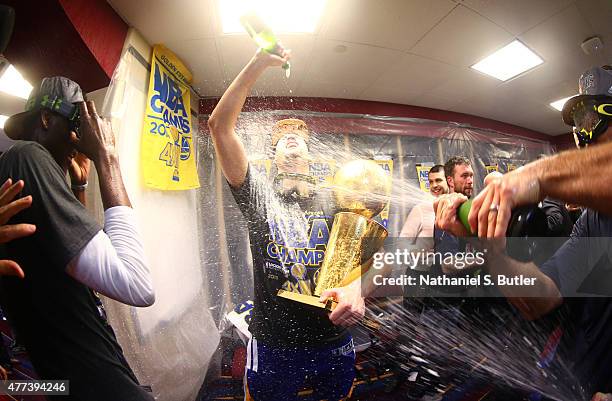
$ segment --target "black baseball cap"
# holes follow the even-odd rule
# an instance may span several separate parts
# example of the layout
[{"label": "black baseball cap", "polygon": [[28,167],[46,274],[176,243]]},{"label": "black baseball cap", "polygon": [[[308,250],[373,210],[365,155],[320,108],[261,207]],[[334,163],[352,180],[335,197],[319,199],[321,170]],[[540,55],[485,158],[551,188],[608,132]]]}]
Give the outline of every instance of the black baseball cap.
[{"label": "black baseball cap", "polygon": [[583,73],[579,79],[579,95],[570,98],[564,105],[562,111],[562,117],[565,124],[574,126],[573,115],[574,108],[579,102],[590,98],[595,100],[604,102],[612,100],[612,70],[610,66],[593,67]]},{"label": "black baseball cap", "polygon": [[80,87],[76,82],[64,77],[57,76],[43,78],[39,85],[34,87],[27,100],[24,112],[13,115],[5,122],[4,131],[8,137],[15,140],[26,139],[29,134],[27,121],[41,109],[45,108],[55,112],[71,120],[78,119],[78,107],[76,103],[83,102],[84,98]]}]

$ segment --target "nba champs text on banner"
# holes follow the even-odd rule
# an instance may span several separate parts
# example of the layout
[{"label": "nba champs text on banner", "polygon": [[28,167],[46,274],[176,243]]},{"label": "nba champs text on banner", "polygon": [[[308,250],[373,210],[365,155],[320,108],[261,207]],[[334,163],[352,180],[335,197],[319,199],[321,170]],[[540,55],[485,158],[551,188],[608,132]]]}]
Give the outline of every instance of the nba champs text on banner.
[{"label": "nba champs text on banner", "polygon": [[142,153],[143,173],[146,186],[157,189],[166,190],[179,190],[199,188],[194,144],[194,135],[191,120],[189,84],[192,78],[191,73],[173,53],[162,45],[155,45],[153,53],[142,138]]}]

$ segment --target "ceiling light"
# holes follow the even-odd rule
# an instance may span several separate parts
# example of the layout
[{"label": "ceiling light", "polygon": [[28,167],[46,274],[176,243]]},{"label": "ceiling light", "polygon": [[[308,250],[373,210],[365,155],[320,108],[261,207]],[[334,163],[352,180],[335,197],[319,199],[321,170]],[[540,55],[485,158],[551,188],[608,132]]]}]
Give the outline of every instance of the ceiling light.
[{"label": "ceiling light", "polygon": [[470,67],[500,80],[505,81],[535,67],[543,62],[543,60],[519,41],[515,40],[479,62]]},{"label": "ceiling light", "polygon": [[563,107],[567,100],[568,100],[576,95],[572,96],[570,96],[550,103],[550,106],[559,111],[562,111]]},{"label": "ceiling light", "polygon": [[4,92],[8,94],[22,98],[27,99],[33,87],[26,81],[13,65],[9,65],[4,72],[0,77],[0,91]]},{"label": "ceiling light", "polygon": [[0,115],[0,129],[3,129],[4,127],[4,125],[6,121],[9,117],[4,115]]},{"label": "ceiling light", "polygon": [[244,29],[240,23],[240,17],[250,11],[255,11],[275,33],[313,33],[316,28],[324,9],[327,0],[219,0],[219,6],[223,33],[245,33]]}]

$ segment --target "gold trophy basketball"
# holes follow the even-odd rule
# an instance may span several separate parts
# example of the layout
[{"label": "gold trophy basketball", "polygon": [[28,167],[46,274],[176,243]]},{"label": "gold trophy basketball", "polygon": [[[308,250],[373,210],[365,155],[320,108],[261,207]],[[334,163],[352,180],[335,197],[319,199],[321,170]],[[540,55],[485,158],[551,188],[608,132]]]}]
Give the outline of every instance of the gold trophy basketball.
[{"label": "gold trophy basketball", "polygon": [[387,203],[391,187],[391,177],[376,162],[369,160],[354,160],[342,166],[334,176],[332,187],[336,204],[339,211],[335,215],[323,262],[320,268],[313,296],[281,290],[277,294],[282,297],[332,311],[335,306],[335,301],[330,299],[325,303],[319,302],[319,297],[325,290],[344,286],[358,278],[367,271],[367,263],[380,248],[389,233],[383,226],[371,219],[382,211]]}]

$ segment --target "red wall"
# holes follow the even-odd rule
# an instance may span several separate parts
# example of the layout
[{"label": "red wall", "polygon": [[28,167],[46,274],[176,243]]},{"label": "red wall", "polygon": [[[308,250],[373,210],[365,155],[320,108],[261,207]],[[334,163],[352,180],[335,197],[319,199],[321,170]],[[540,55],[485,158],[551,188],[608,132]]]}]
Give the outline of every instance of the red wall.
[{"label": "red wall", "polygon": [[576,148],[575,142],[572,134],[569,131],[568,133],[552,137],[551,144],[555,147],[557,151],[567,150]]},{"label": "red wall", "polygon": [[5,52],[5,57],[21,72],[25,79],[34,84],[45,76],[62,75],[74,80],[80,84],[84,91],[88,92],[108,86],[112,73],[118,60],[127,33],[128,27],[104,0],[4,0],[3,3],[13,7],[16,13],[15,28],[10,42]]},{"label": "red wall", "polygon": [[88,0],[59,0],[66,14],[86,45],[108,77],[111,78],[114,70],[119,60],[128,29],[127,24],[121,19],[107,2],[100,0],[96,1]]}]

